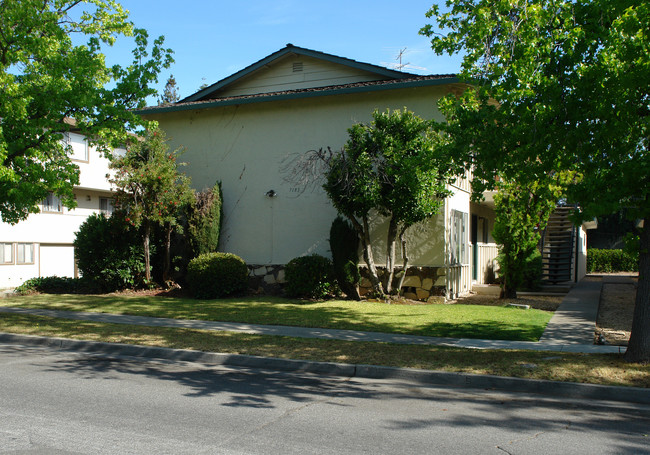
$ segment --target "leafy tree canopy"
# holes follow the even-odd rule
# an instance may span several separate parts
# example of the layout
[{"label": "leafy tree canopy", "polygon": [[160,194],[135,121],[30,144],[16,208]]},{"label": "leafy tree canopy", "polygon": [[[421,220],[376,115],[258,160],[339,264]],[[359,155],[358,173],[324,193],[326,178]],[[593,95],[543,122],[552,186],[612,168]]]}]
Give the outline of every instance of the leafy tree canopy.
[{"label": "leafy tree canopy", "polygon": [[[62,143],[63,133],[73,129],[83,134],[103,151],[124,143],[127,132],[143,125],[143,121],[129,110],[144,106],[146,97],[155,93],[153,86],[161,69],[172,64],[171,50],[163,48],[163,37],[156,39],[150,49],[146,31],[136,28],[128,19],[128,13],[115,0],[0,0],[0,215],[4,222],[15,223],[38,211],[37,204],[50,192],[59,195],[67,207],[74,207],[72,187],[78,183],[78,167],[69,160],[69,151]],[[134,37],[133,64],[125,67],[119,65],[107,66],[101,47],[110,46],[120,37]]]},{"label": "leafy tree canopy", "polygon": [[635,217],[646,219],[641,235],[640,276],[633,328],[627,355],[630,360],[650,360],[650,204],[650,83],[650,3],[636,0],[510,0],[495,2],[488,0],[448,0],[446,13],[434,5],[427,14],[436,23],[425,26],[420,32],[432,38],[432,48],[438,53],[464,53],[461,76],[471,87],[458,97],[447,97],[442,105],[448,120],[451,143],[449,150],[457,159],[475,167],[478,182],[477,191],[493,186],[499,175],[513,181],[536,182],[546,175],[565,170],[576,172],[567,190],[568,197],[580,204],[582,219],[612,213],[625,205]]},{"label": "leafy tree canopy", "polygon": [[[450,194],[447,185],[456,175],[449,159],[440,149],[444,138],[432,129],[429,122],[404,109],[400,111],[373,112],[373,121],[369,124],[356,124],[348,130],[349,139],[341,152],[332,156],[328,163],[324,187],[335,208],[349,219],[359,236],[375,291],[379,294],[391,294],[395,288],[399,293],[400,285],[393,288],[393,277],[396,266],[395,259],[396,240],[400,238],[403,258],[402,279],[405,274],[408,264],[405,233],[410,226],[427,219],[439,212],[444,198]],[[368,219],[376,214],[386,217],[389,223],[387,236],[386,275],[380,284],[373,256]]]},{"label": "leafy tree canopy", "polygon": [[143,242],[145,254],[145,266],[146,280],[150,280],[149,242],[151,229],[153,224],[176,226],[182,206],[191,200],[193,193],[189,185],[189,178],[179,171],[177,159],[180,150],[169,152],[164,133],[158,129],[148,131],[144,139],[132,141],[129,145],[125,155],[114,160],[111,166],[117,172],[109,181],[116,186],[115,205],[124,215],[127,222],[136,227],[143,227]]}]

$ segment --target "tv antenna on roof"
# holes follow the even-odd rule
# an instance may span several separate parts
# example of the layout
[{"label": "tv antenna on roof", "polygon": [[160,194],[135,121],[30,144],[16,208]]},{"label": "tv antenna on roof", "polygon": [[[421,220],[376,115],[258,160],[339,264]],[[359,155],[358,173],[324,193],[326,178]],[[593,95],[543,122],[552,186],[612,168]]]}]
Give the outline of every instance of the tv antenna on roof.
[{"label": "tv antenna on roof", "polygon": [[404,57],[407,52],[407,47],[399,48],[398,54],[394,59],[399,63],[391,63],[386,65],[390,68],[398,71],[402,71],[405,69],[411,69],[426,70],[426,68],[421,67],[412,65],[408,62],[403,62]]}]

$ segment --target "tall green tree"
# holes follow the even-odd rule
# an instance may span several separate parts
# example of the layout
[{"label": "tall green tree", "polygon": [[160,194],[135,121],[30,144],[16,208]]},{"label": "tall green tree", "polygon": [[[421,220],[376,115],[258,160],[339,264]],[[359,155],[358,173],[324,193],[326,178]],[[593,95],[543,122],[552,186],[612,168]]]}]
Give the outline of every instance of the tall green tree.
[{"label": "tall green tree", "polygon": [[580,204],[581,210],[577,215],[584,218],[613,213],[623,206],[633,208],[634,216],[645,220],[640,235],[640,273],[632,331],[626,355],[629,361],[650,361],[650,156],[648,148],[650,139],[650,4],[636,0],[508,0],[497,2],[486,0],[449,0],[446,13],[434,5],[427,14],[436,23],[425,26],[421,32],[432,37],[432,47],[437,53],[464,54],[460,77],[471,87],[458,97],[448,97],[441,105],[447,116],[456,157],[475,166],[477,175],[488,186],[493,186],[497,174],[534,183],[543,175],[564,170],[576,171],[576,176],[567,189],[568,198]]},{"label": "tall green tree", "polygon": [[115,159],[111,165],[116,174],[109,181],[116,186],[115,199],[116,208],[123,212],[127,222],[136,227],[142,227],[145,259],[145,271],[147,283],[151,281],[150,251],[150,242],[151,230],[154,224],[164,226],[166,234],[165,269],[164,280],[169,272],[170,239],[172,231],[179,226],[179,217],[183,206],[193,198],[193,192],[189,185],[189,178],[180,172],[177,160],[179,150],[169,152],[164,133],[158,129],[148,131],[142,140],[135,140],[130,143],[124,156]]},{"label": "tall green tree", "polygon": [[[15,223],[38,211],[38,204],[50,192],[56,193],[67,207],[75,207],[72,188],[79,181],[78,168],[69,158],[70,151],[62,145],[63,134],[73,128],[104,151],[124,143],[127,131],[144,124],[131,110],[145,105],[145,97],[157,93],[151,85],[157,81],[157,74],[172,63],[171,50],[163,48],[163,37],[157,38],[150,47],[146,31],[136,28],[128,19],[128,14],[115,0],[0,0],[0,215],[4,222]],[[128,66],[107,66],[102,49],[113,44],[118,39],[134,39],[133,63]],[[85,44],[75,44],[85,39]]]},{"label": "tall green tree", "polygon": [[[443,138],[432,130],[429,122],[404,109],[400,110],[373,113],[373,121],[369,124],[356,124],[348,130],[349,139],[340,153],[333,155],[328,163],[324,188],[336,209],[349,220],[359,236],[373,289],[379,295],[398,293],[409,264],[406,234],[408,228],[431,217],[440,211],[444,198],[450,194],[446,184],[455,176],[450,161],[439,149]],[[388,220],[386,262],[386,274],[380,279],[374,259],[370,225],[371,218],[378,215]],[[397,267],[396,248],[399,239],[402,254],[401,277],[399,284],[392,286]]]},{"label": "tall green tree", "polygon": [[162,94],[159,98],[158,105],[164,105],[176,103],[180,98],[178,92],[178,86],[174,76],[170,75],[167,81]]}]

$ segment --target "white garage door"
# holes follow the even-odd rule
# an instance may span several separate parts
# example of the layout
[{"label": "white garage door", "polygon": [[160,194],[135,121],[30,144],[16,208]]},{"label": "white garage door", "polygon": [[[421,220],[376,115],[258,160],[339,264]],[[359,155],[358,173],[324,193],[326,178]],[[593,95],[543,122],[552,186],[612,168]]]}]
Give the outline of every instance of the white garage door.
[{"label": "white garage door", "polygon": [[72,245],[40,245],[40,276],[46,277],[55,275],[61,277],[74,277],[75,273],[74,256],[74,249]]}]

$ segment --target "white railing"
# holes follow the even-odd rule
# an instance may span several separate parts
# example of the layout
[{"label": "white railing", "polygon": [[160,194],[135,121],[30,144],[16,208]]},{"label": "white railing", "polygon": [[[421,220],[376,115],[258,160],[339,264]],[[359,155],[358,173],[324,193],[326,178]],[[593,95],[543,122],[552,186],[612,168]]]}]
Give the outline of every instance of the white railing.
[{"label": "white railing", "polygon": [[[496,260],[498,253],[498,245],[492,243],[490,244],[478,244],[478,263],[477,261],[478,270],[476,284],[490,284],[497,275],[496,271],[498,267]],[[474,248],[473,244],[470,248]]]},{"label": "white railing", "polygon": [[448,299],[455,299],[461,295],[468,293],[471,289],[471,269],[470,265],[454,265],[447,268],[446,282],[448,295],[447,296]]}]

